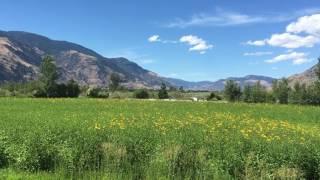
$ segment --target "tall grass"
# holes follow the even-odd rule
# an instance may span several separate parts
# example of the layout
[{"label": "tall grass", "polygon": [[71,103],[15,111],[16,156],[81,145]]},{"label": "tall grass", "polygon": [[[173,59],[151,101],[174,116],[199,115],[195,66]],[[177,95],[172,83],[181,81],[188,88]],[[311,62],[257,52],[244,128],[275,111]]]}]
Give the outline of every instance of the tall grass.
[{"label": "tall grass", "polygon": [[320,179],[320,146],[319,123],[320,111],[319,107],[295,106],[231,104],[147,101],[72,99],[24,99],[2,98],[0,102],[0,166],[2,174],[15,174],[27,177],[52,177],[84,179],[96,178],[103,179],[221,179],[237,178],[241,179],[272,178],[293,178]]}]

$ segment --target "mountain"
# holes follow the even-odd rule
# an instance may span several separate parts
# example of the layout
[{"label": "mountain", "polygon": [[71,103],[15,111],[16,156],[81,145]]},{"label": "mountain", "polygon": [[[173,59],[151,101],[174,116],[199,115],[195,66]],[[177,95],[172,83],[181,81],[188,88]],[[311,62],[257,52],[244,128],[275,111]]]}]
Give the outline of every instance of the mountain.
[{"label": "mountain", "polygon": [[104,86],[110,83],[109,77],[114,72],[120,74],[124,80],[124,85],[136,88],[157,88],[164,80],[156,74],[142,68],[136,64],[124,58],[106,58],[95,52],[82,46],[69,42],[52,40],[46,37],[32,33],[13,31],[6,32],[4,31],[0,31],[0,82],[13,81],[25,81],[37,79],[39,72],[39,66],[42,60],[45,55],[50,55],[55,58],[59,73],[61,74],[59,81],[62,82],[72,79],[76,80],[79,84],[84,85]]},{"label": "mountain", "polygon": [[0,31],[0,83],[11,81],[21,82],[38,79],[39,71],[39,66],[44,56],[49,55],[53,56],[56,62],[60,76],[59,82],[65,82],[72,79],[76,81],[81,85],[98,86],[107,86],[110,82],[109,78],[112,73],[119,73],[124,81],[123,85],[132,88],[159,88],[163,82],[168,85],[178,87],[182,86],[186,89],[191,90],[223,90],[225,80],[235,80],[242,86],[247,83],[251,84],[259,80],[267,87],[271,87],[271,82],[275,79],[268,77],[252,75],[240,78],[232,78],[224,79],[214,82],[207,81],[195,82],[190,82],[178,79],[160,77],[155,73],[147,70],[132,62],[125,58],[106,58],[94,51],[77,44],[65,41],[61,41],[53,40],[43,36],[31,33],[18,31]]},{"label": "mountain", "polygon": [[302,73],[293,75],[288,78],[289,81],[292,86],[295,82],[304,83],[307,85],[309,85],[316,81],[316,70],[317,66],[315,64],[314,66],[307,70]]},{"label": "mountain", "polygon": [[195,82],[190,82],[178,79],[170,78],[166,78],[166,82],[167,81],[171,84],[178,87],[182,86],[186,89],[193,90],[217,90],[219,91],[224,89],[224,85],[227,80],[233,80],[240,84],[241,88],[242,87],[247,84],[248,84],[252,85],[258,81],[262,82],[260,83],[267,88],[270,88],[272,85],[272,81],[276,79],[273,78],[264,76],[251,75],[247,75],[249,76],[241,77],[231,77],[226,79],[222,79],[214,82],[207,81]]}]

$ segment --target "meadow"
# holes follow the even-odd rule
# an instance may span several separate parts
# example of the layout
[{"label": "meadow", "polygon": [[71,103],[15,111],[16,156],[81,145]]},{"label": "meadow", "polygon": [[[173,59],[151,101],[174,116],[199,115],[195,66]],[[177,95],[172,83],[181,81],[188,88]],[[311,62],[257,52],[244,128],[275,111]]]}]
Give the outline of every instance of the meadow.
[{"label": "meadow", "polygon": [[210,102],[175,102],[139,100],[71,99],[40,99],[18,98],[0,98],[0,179],[60,179],[64,178],[75,179],[259,179],[320,179],[320,108],[311,106],[276,105],[266,104],[218,103]]}]

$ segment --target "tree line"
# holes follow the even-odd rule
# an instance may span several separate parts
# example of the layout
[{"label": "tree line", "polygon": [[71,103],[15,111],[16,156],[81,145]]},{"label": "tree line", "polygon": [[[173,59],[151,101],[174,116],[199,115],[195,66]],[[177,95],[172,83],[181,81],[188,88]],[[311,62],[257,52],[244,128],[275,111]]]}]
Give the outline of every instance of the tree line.
[{"label": "tree line", "polygon": [[225,99],[231,102],[241,101],[248,103],[268,103],[291,104],[301,104],[320,105],[320,59],[319,57],[315,72],[317,77],[316,81],[308,85],[296,81],[292,88],[289,84],[288,79],[284,78],[279,80],[275,80],[272,84],[272,90],[268,90],[263,86],[262,86],[260,80],[253,85],[246,84],[242,89],[239,84],[232,80],[228,80],[225,85],[224,94]]},{"label": "tree line", "polygon": [[[283,78],[279,80],[275,80],[272,84],[271,90],[265,88],[261,82],[259,81],[252,85],[247,84],[242,89],[236,81],[230,80],[226,81],[224,91],[222,92],[211,92],[206,98],[207,101],[219,101],[224,99],[230,102],[261,103],[297,104],[301,104],[320,105],[320,57],[316,70],[317,80],[311,84],[308,85],[297,82],[291,87],[289,83],[288,79]],[[110,93],[117,91],[127,92],[132,91],[121,86],[123,79],[118,73],[112,73],[109,78],[110,82],[108,87],[93,87],[89,88],[80,86],[77,82],[71,79],[66,83],[58,83],[59,75],[54,58],[50,56],[45,56],[40,66],[40,71],[38,80],[29,82],[12,83],[7,83],[1,86],[2,89],[6,89],[7,91],[0,91],[0,96],[15,96],[16,93],[36,97],[54,98],[65,97],[75,98],[84,93],[86,97],[97,98],[109,98]],[[180,87],[178,88],[168,86],[163,82],[158,90],[139,89],[133,90],[133,98],[142,99],[156,98],[161,99],[167,99],[171,98],[184,99],[184,94],[189,92]],[[8,90],[11,94],[7,95]],[[169,92],[171,93],[169,97]]]}]

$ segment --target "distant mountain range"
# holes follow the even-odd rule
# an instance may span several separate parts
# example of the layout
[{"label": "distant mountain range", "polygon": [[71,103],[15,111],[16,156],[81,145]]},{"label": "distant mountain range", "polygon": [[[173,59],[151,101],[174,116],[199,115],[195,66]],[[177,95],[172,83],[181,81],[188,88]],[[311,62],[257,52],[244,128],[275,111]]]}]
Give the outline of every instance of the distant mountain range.
[{"label": "distant mountain range", "polygon": [[242,87],[247,84],[251,85],[257,82],[258,81],[260,81],[262,85],[268,88],[272,86],[272,81],[276,79],[273,78],[264,76],[251,75],[247,75],[249,76],[241,77],[231,77],[226,79],[222,79],[214,82],[208,81],[194,82],[190,82],[178,79],[168,78],[166,78],[167,81],[172,84],[179,87],[182,86],[186,89],[193,90],[223,90],[224,88],[225,82],[228,80],[233,80],[237,82]]},{"label": "distant mountain range", "polygon": [[[42,60],[45,55],[50,55],[54,57],[60,74],[61,74],[59,81],[64,82],[68,80],[73,79],[82,85],[97,86],[107,86],[110,82],[109,78],[112,73],[119,73],[124,81],[123,85],[132,88],[151,88],[156,89],[160,87],[161,83],[165,83],[168,85],[178,87],[182,86],[186,89],[193,90],[222,90],[226,80],[235,80],[242,86],[248,83],[251,84],[260,81],[265,87],[270,87],[274,78],[262,76],[251,75],[240,78],[233,77],[219,80],[215,82],[206,81],[196,82],[190,82],[178,79],[162,77],[153,72],[147,70],[123,57],[117,58],[106,58],[94,51],[77,44],[64,41],[60,41],[52,40],[46,37],[32,33],[16,31],[0,31],[0,82],[5,82],[12,81],[19,82],[37,79],[39,72],[39,66]],[[304,74],[289,77],[294,80],[309,79],[313,79],[312,69]]]}]

